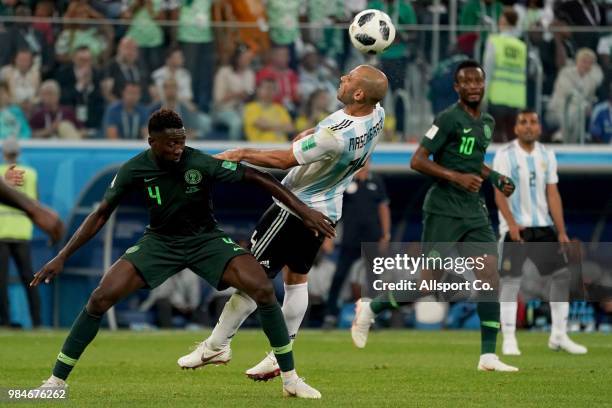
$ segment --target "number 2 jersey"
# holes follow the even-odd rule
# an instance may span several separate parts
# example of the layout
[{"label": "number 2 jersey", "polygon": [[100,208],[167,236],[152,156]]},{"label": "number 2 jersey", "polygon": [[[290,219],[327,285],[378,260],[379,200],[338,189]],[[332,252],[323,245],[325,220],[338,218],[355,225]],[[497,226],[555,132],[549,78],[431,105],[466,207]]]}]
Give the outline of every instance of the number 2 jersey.
[{"label": "number 2 jersey", "polygon": [[[342,110],[338,110],[323,120],[318,124],[314,133],[293,143],[293,152],[299,165],[293,168],[281,182],[309,207],[319,211],[328,216],[332,221],[337,222],[342,214],[342,200],[344,191],[350,183],[354,175],[365,163],[372,153],[383,131],[385,114],[384,109],[378,104],[369,115],[357,117],[348,115]],[[292,212],[276,199],[275,204],[288,211]]]},{"label": "number 2 jersey", "polygon": [[[434,123],[421,140],[421,145],[433,154],[434,161],[445,168],[459,172],[480,175],[485,156],[486,150],[490,143],[495,123],[493,117],[486,113],[481,113],[480,118],[475,118],[466,112],[458,102],[437,115]],[[488,213],[479,192],[470,192],[457,185],[442,179],[438,179],[429,190],[424,200],[423,211],[452,217],[465,218],[479,218],[483,216],[488,217]]]}]

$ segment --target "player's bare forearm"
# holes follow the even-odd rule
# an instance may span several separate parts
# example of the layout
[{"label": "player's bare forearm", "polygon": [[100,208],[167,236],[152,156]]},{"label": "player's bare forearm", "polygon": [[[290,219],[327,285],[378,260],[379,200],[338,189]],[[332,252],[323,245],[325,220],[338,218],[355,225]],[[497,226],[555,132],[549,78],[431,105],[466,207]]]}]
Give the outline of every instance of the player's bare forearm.
[{"label": "player's bare forearm", "polygon": [[501,213],[503,217],[506,221],[508,225],[517,225],[516,221],[513,216],[508,203],[508,199],[502,192],[498,190],[494,190],[495,200],[496,205]]},{"label": "player's bare forearm", "polygon": [[34,202],[24,194],[14,189],[10,186],[0,177],[0,202],[7,205],[12,207],[17,208],[25,212],[30,216],[37,203]]},{"label": "player's bare forearm", "polygon": [[66,244],[60,251],[57,256],[64,261],[70,257],[73,253],[86,243],[104,226],[114,209],[105,201],[103,201],[98,208],[88,215]]},{"label": "player's bare forearm", "polygon": [[430,152],[420,145],[412,157],[410,164],[411,168],[423,174],[431,176],[440,179],[454,182],[457,172],[451,170],[434,162],[435,161],[429,159]]},{"label": "player's bare forearm", "polygon": [[548,184],[546,187],[547,199],[552,219],[558,234],[566,235],[566,230],[565,226],[563,213],[562,200],[556,184]]},{"label": "player's bare forearm", "polygon": [[245,181],[257,184],[285,205],[301,218],[305,225],[310,228],[331,238],[335,236],[335,230],[332,226],[332,221],[327,217],[317,211],[310,208],[296,197],[294,194],[285,187],[275,178],[271,175],[252,168],[246,168],[244,177]]},{"label": "player's bare forearm", "polygon": [[378,207],[378,212],[380,221],[381,229],[381,239],[390,240],[391,222],[391,215],[389,205],[386,203],[381,203]]},{"label": "player's bare forearm", "polygon": [[239,148],[226,151],[216,155],[213,157],[223,160],[235,161],[236,162],[244,161],[253,165],[263,167],[281,169],[287,169],[298,165],[298,163],[291,148],[284,150],[264,150],[248,148]]}]

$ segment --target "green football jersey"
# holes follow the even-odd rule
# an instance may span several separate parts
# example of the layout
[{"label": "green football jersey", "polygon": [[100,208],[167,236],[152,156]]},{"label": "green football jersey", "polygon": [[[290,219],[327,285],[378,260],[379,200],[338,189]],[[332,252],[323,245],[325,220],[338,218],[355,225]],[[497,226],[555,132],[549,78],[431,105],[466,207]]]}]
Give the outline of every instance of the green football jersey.
[{"label": "green football jersey", "polygon": [[[490,143],[495,123],[491,115],[484,113],[477,119],[468,114],[459,103],[455,103],[436,117],[433,125],[422,139],[421,145],[431,152],[436,163],[446,168],[459,172],[480,175],[485,156],[486,150]],[[461,187],[445,180],[437,180],[428,191],[424,202],[423,210],[432,213],[463,218],[471,218],[482,217],[486,212],[486,208],[483,209],[484,202],[481,198],[480,193],[469,192]]]},{"label": "green football jersey", "polygon": [[244,166],[231,162],[219,160],[190,147],[186,147],[179,162],[160,165],[154,158],[153,152],[149,149],[137,155],[122,165],[105,194],[104,199],[113,207],[117,206],[124,195],[133,191],[139,193],[143,196],[149,215],[150,222],[146,229],[163,235],[178,236],[190,236],[214,230],[218,224],[213,214],[211,188],[213,181],[232,182],[242,181],[244,174]]}]

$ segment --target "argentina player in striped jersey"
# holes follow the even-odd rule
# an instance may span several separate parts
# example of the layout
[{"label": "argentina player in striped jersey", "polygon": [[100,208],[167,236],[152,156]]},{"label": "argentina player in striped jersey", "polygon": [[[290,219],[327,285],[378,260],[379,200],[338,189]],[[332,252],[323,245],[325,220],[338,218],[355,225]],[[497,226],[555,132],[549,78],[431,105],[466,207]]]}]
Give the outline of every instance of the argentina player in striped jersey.
[{"label": "argentina player in striped jersey", "polygon": [[587,348],[571,340],[567,333],[567,323],[569,312],[569,278],[567,258],[559,251],[558,245],[516,245],[511,242],[532,243],[541,242],[569,244],[570,240],[567,235],[564,221],[561,197],[557,187],[558,179],[555,153],[537,141],[542,133],[537,113],[526,109],[517,115],[514,129],[517,139],[497,151],[493,163],[494,170],[510,175],[516,183],[516,190],[513,196],[508,198],[495,191],[495,201],[499,210],[499,231],[503,244],[502,259],[500,272],[501,302],[501,325],[503,336],[502,351],[504,355],[521,355],[516,337],[517,297],[520,289],[523,266],[528,257],[535,265],[540,275],[550,277],[550,287],[549,298],[552,325],[548,346],[554,350],[563,350],[571,354],[587,354]]},{"label": "argentina player in striped jersey", "polygon": [[[303,132],[297,136],[291,148],[280,150],[235,149],[224,152],[215,157],[231,161],[243,161],[262,167],[285,169],[293,168],[281,182],[308,206],[322,212],[336,224],[341,217],[343,193],[355,174],[364,164],[373,152],[383,130],[385,113],[380,104],[386,93],[389,84],[384,73],[370,65],[361,65],[342,77],[338,90],[337,97],[345,106],[320,122],[317,127]],[[299,218],[280,202],[275,202],[259,220],[251,240],[251,251],[272,279],[282,268],[285,285],[285,295],[282,309],[290,337],[295,337],[308,307],[307,275],[324,238],[305,228]],[[242,323],[256,308],[255,303],[243,293],[236,292],[227,303],[211,335],[191,353],[178,359],[178,364],[184,368],[193,368],[208,364],[227,363],[231,357],[230,341]],[[278,366],[273,354],[269,353],[260,363],[245,373],[254,380],[267,380],[279,375]]]}]

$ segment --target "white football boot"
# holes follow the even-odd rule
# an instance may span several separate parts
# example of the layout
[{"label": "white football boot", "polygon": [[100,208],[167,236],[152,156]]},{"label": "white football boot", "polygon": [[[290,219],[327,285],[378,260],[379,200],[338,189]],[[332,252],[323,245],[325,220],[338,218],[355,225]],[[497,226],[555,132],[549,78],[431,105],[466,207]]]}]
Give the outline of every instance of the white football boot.
[{"label": "white football boot", "polygon": [[578,344],[571,340],[567,334],[564,334],[560,336],[552,336],[549,338],[548,347],[553,350],[557,351],[562,350],[567,352],[571,354],[586,354],[588,350],[585,346]]},{"label": "white football boot", "polygon": [[207,347],[205,340],[203,341],[190,353],[179,358],[177,362],[182,369],[195,369],[207,365],[225,365],[231,360],[232,354],[230,346],[228,345],[218,350],[213,350]]},{"label": "white football boot", "polygon": [[487,371],[510,372],[516,372],[520,370],[515,367],[508,365],[504,363],[499,360],[498,356],[492,353],[481,354],[477,368],[480,371]]},{"label": "white football boot", "polygon": [[355,317],[351,329],[351,334],[354,345],[358,348],[365,348],[370,328],[374,321],[375,316],[370,307],[370,301],[362,299],[359,299],[356,303]]},{"label": "white football boot", "polygon": [[283,395],[286,397],[293,397],[311,399],[321,399],[321,393],[317,390],[305,383],[303,378],[297,378],[292,380],[284,381],[283,384]]},{"label": "white football boot", "polygon": [[269,352],[264,359],[255,366],[247,370],[246,370],[245,374],[251,379],[255,381],[267,381],[275,378],[280,375],[281,371],[273,352]]},{"label": "white football boot", "polygon": [[65,390],[68,388],[68,384],[63,380],[53,375],[51,375],[47,380],[43,381],[42,385],[36,389],[39,390],[47,390],[51,389],[56,390]]}]

